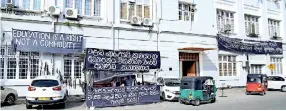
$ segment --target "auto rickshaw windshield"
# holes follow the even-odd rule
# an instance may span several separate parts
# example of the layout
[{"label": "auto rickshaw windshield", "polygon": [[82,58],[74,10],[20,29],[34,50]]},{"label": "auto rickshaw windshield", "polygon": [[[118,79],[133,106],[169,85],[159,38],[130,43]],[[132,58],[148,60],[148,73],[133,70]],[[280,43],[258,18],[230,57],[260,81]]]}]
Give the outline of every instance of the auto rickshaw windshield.
[{"label": "auto rickshaw windshield", "polygon": [[252,83],[250,82],[257,83],[261,83],[262,78],[258,77],[247,77],[247,82]]}]

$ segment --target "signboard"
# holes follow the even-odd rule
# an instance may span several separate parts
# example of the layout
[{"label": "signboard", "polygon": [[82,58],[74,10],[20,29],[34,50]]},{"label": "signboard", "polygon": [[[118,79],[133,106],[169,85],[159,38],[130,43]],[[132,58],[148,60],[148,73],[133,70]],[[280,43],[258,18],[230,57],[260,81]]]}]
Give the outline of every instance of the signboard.
[{"label": "signboard", "polygon": [[71,53],[78,53],[82,52],[83,36],[83,35],[68,34],[60,33],[44,32],[34,31],[24,30],[12,29],[12,36],[13,38],[12,43],[14,47],[15,50],[17,50],[25,52],[33,52],[52,53],[66,54]]},{"label": "signboard", "polygon": [[275,69],[275,65],[273,64],[269,64],[268,67],[270,70],[274,70]]},{"label": "signboard", "polygon": [[84,68],[88,70],[109,71],[122,71],[126,72],[139,71],[148,71],[151,69],[156,69],[160,68],[161,64],[160,57],[160,52],[158,51],[138,51],[118,50],[120,51],[107,50],[92,48],[87,48],[86,53],[85,62],[85,66]]},{"label": "signboard", "polygon": [[[236,52],[243,52],[255,54],[279,54],[279,55],[283,54],[282,45],[282,43],[280,42],[262,41],[258,41],[248,40],[242,41],[242,39],[230,38],[228,37],[218,36],[218,46],[219,50],[231,51]],[[244,41],[248,41],[252,43],[247,43]]]},{"label": "signboard", "polygon": [[86,94],[86,103],[88,107],[97,107],[116,106],[125,105],[142,104],[147,103],[160,102],[160,89],[158,85],[151,85],[149,86],[140,86],[120,87],[104,87],[91,89],[87,89]]}]

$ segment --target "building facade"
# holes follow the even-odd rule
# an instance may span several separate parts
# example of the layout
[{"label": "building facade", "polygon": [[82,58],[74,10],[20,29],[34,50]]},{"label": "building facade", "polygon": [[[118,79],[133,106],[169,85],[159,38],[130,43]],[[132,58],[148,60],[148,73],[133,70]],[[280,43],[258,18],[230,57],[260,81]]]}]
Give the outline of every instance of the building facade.
[{"label": "building facade", "polygon": [[[84,76],[81,70],[82,68],[76,57],[78,55],[50,54],[51,53],[25,52],[18,51],[15,53],[11,52],[12,29],[18,29],[36,31],[61,33],[72,34],[80,34],[84,35],[83,48],[96,48],[120,50],[142,50],[155,51],[159,50],[161,53],[161,68],[158,76],[176,77],[180,77],[184,75],[204,75],[213,76],[216,80],[218,76],[217,65],[218,51],[216,47],[216,33],[215,7],[214,1],[196,1],[195,3],[191,0],[185,0],[181,1],[175,0],[170,1],[158,0],[99,0],[19,0],[13,1],[13,5],[18,6],[19,11],[16,10],[10,11],[5,10],[7,0],[1,0],[1,6],[2,10],[1,17],[1,33],[5,33],[5,39],[2,43],[2,61],[1,84],[18,90],[19,96],[25,96],[27,88],[32,79],[39,75],[41,66],[43,68],[43,63],[47,63],[51,73],[52,69],[61,71],[66,79],[71,78],[77,81]],[[77,9],[80,19],[77,21],[70,20],[65,17],[69,16],[64,12],[69,8]],[[49,6],[56,6],[60,9],[61,13],[58,18],[52,17],[47,14]],[[138,25],[133,16],[141,18],[149,18],[153,24]],[[82,90],[78,86],[75,88],[70,87],[69,92],[72,95],[82,94]],[[190,65],[182,65],[184,64],[192,64]]]},{"label": "building facade", "polygon": [[[230,24],[231,31],[226,35],[231,38],[245,39],[243,40],[265,41],[282,42],[284,49],[285,47],[285,29],[286,31],[285,1],[283,0],[223,0],[216,0],[216,4],[217,16],[216,18],[218,31],[219,33],[224,31],[224,24]],[[220,50],[219,53],[219,79],[221,82],[232,86],[245,86],[246,82],[246,76],[248,72],[247,68],[245,68],[248,55],[249,67],[249,73],[261,73],[269,75],[284,75],[285,63],[285,48],[282,54],[250,54],[242,52],[233,52]],[[274,64],[275,67],[272,73],[268,67],[269,64]]]},{"label": "building facade", "polygon": [[[161,69],[157,71],[158,76],[169,77],[196,76],[213,76],[217,82],[216,83],[219,87],[223,83],[234,86],[244,86],[246,73],[242,66],[246,56],[238,53],[218,50],[216,38],[219,32],[224,24],[231,24],[232,33],[229,37],[254,39],[261,40],[270,40],[268,32],[268,18],[273,19],[271,26],[276,27],[278,22],[279,27],[274,30],[280,30],[280,34],[282,38],[285,36],[285,13],[281,13],[286,6],[280,4],[280,9],[272,9],[275,5],[267,5],[273,3],[264,0],[264,2],[256,4],[257,0],[209,0],[205,1],[199,0],[11,0],[1,0],[1,28],[2,40],[0,73],[2,85],[16,89],[21,97],[26,95],[27,87],[33,78],[40,75],[40,70],[44,63],[48,64],[50,72],[55,72],[60,71],[65,79],[72,79],[78,84],[84,77],[82,70],[82,64],[78,60],[78,55],[74,54],[52,54],[48,53],[12,51],[12,29],[16,29],[45,32],[50,32],[72,34],[80,34],[84,36],[83,43],[83,48],[97,48],[119,50],[136,50],[161,51]],[[266,65],[272,61],[280,67],[275,73],[282,74],[281,68],[285,66],[283,56],[278,55],[272,58],[268,55],[250,55],[250,64],[265,64],[263,65],[253,65],[253,71],[260,71],[267,74]],[[259,30],[254,31],[260,34],[258,38],[250,38],[246,36],[244,21],[244,14],[259,16]],[[53,17],[48,14],[50,6],[54,6],[62,13],[57,17]],[[83,94],[81,89],[77,84],[77,87],[69,87],[69,94],[74,95]],[[17,7],[12,10],[6,10],[7,2]],[[249,16],[252,20],[246,22],[256,23],[256,18]],[[69,9],[75,9],[72,14],[65,12]],[[223,67],[226,67],[226,71],[222,73]],[[76,11],[78,16],[73,16]],[[226,19],[218,18],[218,15]],[[226,60],[230,59],[233,61],[223,61]],[[253,7],[251,3],[255,3]],[[228,11],[227,15],[224,11]],[[271,6],[271,9],[266,8]],[[283,65],[279,66],[280,62]],[[149,73],[154,75],[154,72]],[[141,24],[141,20],[144,25]]]}]

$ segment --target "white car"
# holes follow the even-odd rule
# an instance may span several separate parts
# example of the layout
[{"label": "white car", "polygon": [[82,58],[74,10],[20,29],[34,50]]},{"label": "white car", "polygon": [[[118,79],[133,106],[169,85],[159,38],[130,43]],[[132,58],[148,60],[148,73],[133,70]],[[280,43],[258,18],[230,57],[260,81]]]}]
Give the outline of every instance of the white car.
[{"label": "white car", "polygon": [[6,104],[10,105],[14,104],[17,99],[18,95],[17,91],[11,88],[6,88],[2,86],[1,87],[1,103],[8,103]]},{"label": "white car", "polygon": [[65,85],[63,85],[63,81],[59,78],[61,77],[53,76],[42,76],[38,77],[33,80],[28,88],[28,92],[26,96],[26,107],[27,109],[31,109],[32,107],[32,105],[57,105],[62,108],[65,108],[65,102],[67,98],[68,94],[67,89]]},{"label": "white car", "polygon": [[286,92],[286,76],[274,75],[276,76],[268,76],[268,89],[277,90],[281,90],[282,92]]},{"label": "white car", "polygon": [[178,100],[180,93],[180,79],[178,78],[165,78],[159,77],[157,80],[157,84],[161,85],[160,86],[160,95],[163,100]]}]

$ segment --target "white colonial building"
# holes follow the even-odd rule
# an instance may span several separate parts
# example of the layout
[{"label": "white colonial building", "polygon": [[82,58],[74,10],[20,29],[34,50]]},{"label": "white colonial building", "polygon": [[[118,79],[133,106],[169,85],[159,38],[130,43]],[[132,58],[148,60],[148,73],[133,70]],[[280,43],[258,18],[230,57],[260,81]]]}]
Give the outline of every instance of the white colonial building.
[{"label": "white colonial building", "polygon": [[[224,25],[229,24],[231,28],[230,34],[225,34],[232,38],[236,38],[243,39],[259,41],[266,41],[283,42],[283,47],[285,47],[286,25],[285,0],[216,0],[215,3],[217,18],[216,16],[218,32],[224,31]],[[282,75],[285,70],[285,60],[282,54],[249,54],[242,52],[231,52],[227,51],[219,50],[218,62],[219,76],[219,80],[224,83],[234,86],[245,86],[246,82],[247,69],[245,68],[248,54],[250,68],[249,73],[261,73],[269,75]],[[267,66],[272,63],[276,66],[272,73]],[[285,56],[285,48],[283,52]]]},{"label": "white colonial building", "polygon": [[[279,5],[263,0],[263,4],[255,0],[149,0],[1,0],[1,34],[2,40],[0,73],[1,85],[13,88],[17,90],[20,96],[25,96],[27,91],[27,87],[33,78],[40,75],[40,70],[44,63],[48,64],[50,72],[54,72],[58,69],[66,79],[70,78],[78,83],[80,78],[84,77],[82,70],[82,65],[77,59],[77,55],[52,54],[48,53],[30,52],[22,52],[18,51],[14,54],[11,48],[12,33],[12,29],[73,34],[82,34],[84,37],[83,48],[96,48],[120,50],[136,50],[161,51],[161,69],[158,76],[174,77],[191,76],[213,76],[216,80],[219,86],[224,83],[234,86],[245,86],[246,71],[243,68],[243,64],[246,60],[243,54],[218,50],[216,39],[217,35],[225,24],[231,24],[232,28],[230,37],[245,38],[259,40],[270,40],[270,35],[268,29],[276,27],[270,31],[276,31],[282,39],[285,37],[285,9],[284,2],[279,1]],[[270,73],[266,67],[271,62],[278,64],[274,74],[282,74],[282,67],[285,62],[282,55],[273,56],[265,55],[250,55],[250,62],[253,71],[260,71],[263,73]],[[259,38],[251,38],[246,36],[248,27],[243,24],[250,22],[258,23],[254,26],[259,34]],[[74,95],[83,94],[81,89],[77,84],[77,87],[70,87],[69,94]],[[250,18],[252,21],[245,21],[245,18]],[[232,59],[232,61],[222,61],[226,59]],[[14,8],[9,8],[12,6],[6,4],[12,4]]]}]

